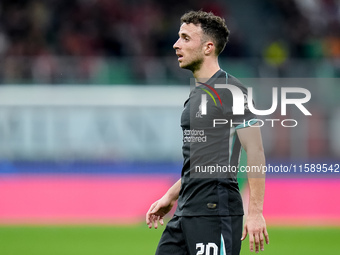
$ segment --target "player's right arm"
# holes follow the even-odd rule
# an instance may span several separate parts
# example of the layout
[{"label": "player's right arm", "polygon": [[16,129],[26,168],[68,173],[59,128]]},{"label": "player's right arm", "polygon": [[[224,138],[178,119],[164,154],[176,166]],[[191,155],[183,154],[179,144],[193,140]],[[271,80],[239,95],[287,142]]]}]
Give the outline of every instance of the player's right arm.
[{"label": "player's right arm", "polygon": [[158,224],[158,220],[161,225],[163,225],[164,224],[163,219],[166,214],[171,210],[177,199],[178,199],[181,186],[181,179],[179,179],[166,193],[164,196],[152,204],[146,215],[146,223],[150,229],[151,227],[152,229],[152,223],[157,230]]}]

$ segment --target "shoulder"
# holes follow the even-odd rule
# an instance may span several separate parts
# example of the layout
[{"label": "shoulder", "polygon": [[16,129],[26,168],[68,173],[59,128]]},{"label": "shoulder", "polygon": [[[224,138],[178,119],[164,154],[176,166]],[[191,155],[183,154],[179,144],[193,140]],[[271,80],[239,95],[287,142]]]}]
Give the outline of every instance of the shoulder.
[{"label": "shoulder", "polygon": [[247,91],[246,87],[243,85],[241,81],[232,75],[228,74],[227,75],[227,84],[233,85],[237,87],[242,90],[243,93],[246,93]]},{"label": "shoulder", "polygon": [[232,93],[237,92],[235,93],[240,92],[244,94],[247,94],[247,89],[242,83],[239,79],[232,75],[222,70],[218,80],[219,80],[219,84],[223,84],[235,86],[232,88],[233,87],[228,87],[218,88],[217,91],[225,96],[229,97],[232,96]]}]

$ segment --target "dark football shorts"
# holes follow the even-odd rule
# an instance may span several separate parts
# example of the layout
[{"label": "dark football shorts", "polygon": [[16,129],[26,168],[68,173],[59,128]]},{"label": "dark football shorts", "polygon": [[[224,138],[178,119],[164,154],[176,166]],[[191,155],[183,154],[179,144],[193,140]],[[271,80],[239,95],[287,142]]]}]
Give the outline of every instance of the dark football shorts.
[{"label": "dark football shorts", "polygon": [[211,216],[183,217],[175,216],[168,222],[157,247],[156,255],[235,255],[240,254],[243,219],[243,216]]}]

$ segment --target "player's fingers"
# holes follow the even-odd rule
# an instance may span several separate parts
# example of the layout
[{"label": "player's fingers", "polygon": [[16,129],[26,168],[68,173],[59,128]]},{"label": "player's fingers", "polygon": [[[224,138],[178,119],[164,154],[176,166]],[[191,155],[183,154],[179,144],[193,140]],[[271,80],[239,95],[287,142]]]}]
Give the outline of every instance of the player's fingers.
[{"label": "player's fingers", "polygon": [[152,225],[152,218],[151,220],[152,216],[150,209],[146,214],[146,224],[149,225],[149,228],[151,223]]},{"label": "player's fingers", "polygon": [[148,211],[146,214],[146,224],[150,227],[151,220],[150,219],[150,214]]},{"label": "player's fingers", "polygon": [[154,228],[157,229],[158,227],[158,219],[159,217],[158,216],[154,216]]},{"label": "player's fingers", "polygon": [[251,233],[249,233],[249,248],[252,253],[254,250],[254,235]]},{"label": "player's fingers", "polygon": [[148,228],[151,228],[152,226],[152,224],[149,218],[147,218],[146,223],[148,226]]},{"label": "player's fingers", "polygon": [[151,216],[153,215],[153,211],[156,206],[157,206],[158,202],[157,200],[156,202],[151,205],[147,213],[146,214],[146,222],[150,229],[152,226],[152,221],[153,221]]},{"label": "player's fingers", "polygon": [[150,223],[151,229],[154,225],[155,220],[154,217],[156,216],[152,215],[150,217]]},{"label": "player's fingers", "polygon": [[266,228],[264,230],[264,234],[266,242],[266,244],[269,244],[269,235]]},{"label": "player's fingers", "polygon": [[159,221],[161,225],[164,225],[164,222],[163,217],[160,217]]},{"label": "player's fingers", "polygon": [[153,215],[149,215],[149,216],[147,224],[149,228],[152,228],[153,222]]},{"label": "player's fingers", "polygon": [[259,248],[260,240],[259,234],[257,231],[254,236],[255,242],[255,252],[258,253],[259,252]]},{"label": "player's fingers", "polygon": [[247,234],[247,229],[246,224],[243,229],[242,238],[241,236],[241,241],[242,241],[246,238]]},{"label": "player's fingers", "polygon": [[264,251],[264,237],[262,231],[260,234],[260,250],[263,251]]}]

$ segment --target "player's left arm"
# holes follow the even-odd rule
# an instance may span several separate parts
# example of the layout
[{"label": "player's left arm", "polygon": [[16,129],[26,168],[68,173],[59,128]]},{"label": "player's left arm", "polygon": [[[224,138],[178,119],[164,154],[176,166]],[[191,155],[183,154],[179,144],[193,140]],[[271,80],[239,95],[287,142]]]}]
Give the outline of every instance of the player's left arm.
[{"label": "player's left arm", "polygon": [[258,252],[259,249],[264,250],[264,240],[269,244],[269,238],[264,217],[263,216],[263,205],[265,189],[265,173],[262,173],[262,167],[265,166],[265,159],[260,129],[261,128],[255,125],[254,126],[236,130],[242,146],[247,153],[247,166],[251,169],[260,169],[259,173],[252,171],[248,172],[248,180],[250,193],[248,215],[245,223],[241,240],[244,240],[249,233],[249,238],[250,250]]}]

